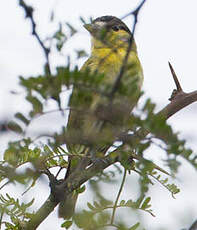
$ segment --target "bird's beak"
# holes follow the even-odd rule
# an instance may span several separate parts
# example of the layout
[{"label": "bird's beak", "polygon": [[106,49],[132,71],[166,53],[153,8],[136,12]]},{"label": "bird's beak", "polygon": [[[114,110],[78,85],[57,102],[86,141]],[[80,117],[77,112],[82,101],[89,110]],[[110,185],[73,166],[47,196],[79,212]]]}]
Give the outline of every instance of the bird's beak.
[{"label": "bird's beak", "polygon": [[94,29],[94,28],[93,24],[84,24],[85,29],[91,33],[93,33]]}]

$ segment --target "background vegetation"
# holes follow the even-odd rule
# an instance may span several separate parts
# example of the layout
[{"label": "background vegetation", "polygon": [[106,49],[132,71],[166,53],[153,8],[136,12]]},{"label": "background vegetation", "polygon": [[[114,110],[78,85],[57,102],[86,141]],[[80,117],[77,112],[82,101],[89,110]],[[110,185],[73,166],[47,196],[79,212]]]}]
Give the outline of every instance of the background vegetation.
[{"label": "background vegetation", "polygon": [[[31,105],[28,113],[21,111],[17,112],[13,121],[2,125],[4,131],[12,130],[18,134],[15,140],[10,140],[0,165],[1,175],[1,189],[5,189],[7,185],[14,184],[12,188],[19,187],[27,194],[33,189],[40,191],[40,181],[46,181],[46,174],[50,182],[48,195],[46,192],[46,202],[39,204],[39,211],[34,206],[34,200],[38,197],[29,195],[26,201],[12,196],[10,191],[0,197],[1,213],[1,224],[4,229],[34,229],[44,221],[48,221],[46,218],[59,203],[58,196],[63,192],[68,194],[76,188],[78,193],[84,193],[90,190],[94,195],[94,201],[87,203],[86,211],[79,210],[72,220],[64,222],[60,221],[59,226],[66,228],[76,226],[83,229],[103,229],[111,226],[117,229],[141,229],[146,228],[146,224],[138,217],[138,213],[143,212],[154,217],[156,215],[151,207],[151,197],[148,193],[148,188],[154,184],[159,183],[172,194],[172,198],[180,191],[173,179],[182,163],[182,159],[188,161],[190,165],[196,169],[196,155],[190,148],[185,147],[185,141],[180,138],[166,122],[167,119],[181,109],[195,101],[197,97],[195,91],[188,94],[184,94],[171,65],[172,75],[176,83],[176,91],[171,99],[171,103],[156,113],[154,103],[147,97],[138,107],[126,126],[131,132],[123,133],[114,140],[104,140],[115,147],[106,154],[92,159],[92,164],[89,168],[75,175],[68,181],[61,182],[67,166],[67,158],[70,154],[67,150],[65,145],[69,140],[69,134],[66,128],[69,106],[68,100],[72,87],[85,87],[90,91],[84,90],[82,96],[85,97],[88,92],[96,89],[103,94],[108,86],[103,85],[101,76],[92,76],[88,73],[84,74],[80,73],[77,67],[73,67],[68,56],[64,65],[51,69],[50,60],[50,54],[55,51],[60,53],[65,44],[78,32],[71,24],[60,22],[55,32],[45,39],[41,39],[36,27],[33,8],[20,0],[19,4],[23,9],[32,29],[32,34],[38,42],[45,56],[45,62],[43,66],[43,72],[36,76],[20,76],[20,83],[26,95],[25,100]],[[144,153],[154,146],[163,150],[163,164],[158,164],[145,157]],[[134,196],[129,195],[129,199],[120,199],[119,195],[126,186],[125,179],[133,178],[134,173],[138,181],[131,183],[131,190],[137,190]],[[47,128],[43,131],[38,128],[31,131],[32,123],[36,123],[40,117],[46,118]],[[57,116],[62,118],[63,124],[52,123],[48,117],[54,112]],[[127,220],[121,216],[121,212],[114,213],[120,209],[126,209],[134,219]],[[141,5],[124,16],[137,18]],[[120,173],[122,178],[120,189],[113,189]],[[76,50],[76,58],[84,57],[86,51]],[[59,126],[58,132],[53,131],[53,125]],[[117,95],[123,92],[120,85],[117,90]],[[124,89],[124,95],[129,94],[131,89]],[[85,157],[78,154],[82,161],[87,161]],[[106,194],[113,190],[113,197]],[[90,141],[91,146],[95,144],[94,139]],[[133,28],[135,28],[137,21],[134,21]],[[49,109],[52,102],[54,109]],[[53,21],[53,11],[50,19]],[[103,138],[97,140],[103,143]]]}]

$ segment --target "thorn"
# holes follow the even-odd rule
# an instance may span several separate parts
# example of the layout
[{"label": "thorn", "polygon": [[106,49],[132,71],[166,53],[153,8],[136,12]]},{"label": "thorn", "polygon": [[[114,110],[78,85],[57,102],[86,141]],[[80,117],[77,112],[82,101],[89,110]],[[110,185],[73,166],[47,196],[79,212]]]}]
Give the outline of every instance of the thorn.
[{"label": "thorn", "polygon": [[176,86],[177,88],[177,92],[183,92],[182,88],[179,81],[177,76],[170,62],[168,62],[170,69],[172,75]]}]

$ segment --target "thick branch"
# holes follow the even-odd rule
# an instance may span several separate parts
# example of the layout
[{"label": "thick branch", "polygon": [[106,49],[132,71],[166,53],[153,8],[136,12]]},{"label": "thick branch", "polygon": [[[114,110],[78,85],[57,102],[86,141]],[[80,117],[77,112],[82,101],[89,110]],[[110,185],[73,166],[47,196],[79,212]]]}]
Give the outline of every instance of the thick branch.
[{"label": "thick branch", "polygon": [[196,220],[189,229],[190,230],[197,230],[197,220]]},{"label": "thick branch", "polygon": [[[102,171],[106,168],[118,161],[118,155],[113,153],[110,154],[104,158],[97,161],[91,166],[83,172],[78,172],[71,174],[71,176],[67,180],[62,183],[58,185],[53,189],[56,189],[55,193],[58,194],[64,194],[64,196],[66,196],[71,193],[76,189],[78,188],[84,183],[97,174]],[[45,202],[41,207],[35,214],[32,219],[28,222],[24,229],[25,230],[34,230],[41,224],[43,220],[47,218],[47,217],[54,209],[58,204],[60,202],[56,200],[52,192]]]},{"label": "thick branch", "polygon": [[[197,102],[197,91],[193,91],[195,92],[188,93],[184,93],[179,97],[178,97],[170,103],[159,112],[156,115],[163,117],[167,120],[169,118],[182,109],[191,104],[194,102]],[[146,137],[150,132],[149,130],[146,130],[142,128],[140,128],[135,134],[135,135],[124,134],[117,140],[124,142],[122,143],[127,143],[131,144],[133,143],[137,143],[142,139]]]},{"label": "thick branch", "polygon": [[40,224],[45,219],[46,219],[49,214],[53,211],[56,206],[57,206],[58,202],[53,200],[53,197],[51,193],[50,195],[44,203],[32,218],[31,221],[28,222],[24,229],[25,230],[35,230]]},{"label": "thick branch", "polygon": [[167,119],[173,115],[177,112],[189,105],[197,101],[197,91],[194,91],[190,93],[183,93],[180,97],[175,100],[174,100],[170,103],[163,109],[157,114],[159,115],[167,117],[165,118]]}]

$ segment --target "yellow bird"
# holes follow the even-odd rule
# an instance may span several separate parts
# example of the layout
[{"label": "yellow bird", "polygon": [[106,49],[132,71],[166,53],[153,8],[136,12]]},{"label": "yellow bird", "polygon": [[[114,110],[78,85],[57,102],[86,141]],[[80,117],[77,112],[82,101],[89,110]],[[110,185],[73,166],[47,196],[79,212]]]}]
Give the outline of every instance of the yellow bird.
[{"label": "yellow bird", "polygon": [[[101,77],[103,78],[102,82],[105,87],[104,89],[107,96],[103,95],[95,90],[90,90],[78,87],[74,88],[70,101],[70,105],[71,109],[68,122],[68,129],[71,134],[71,139],[74,140],[72,144],[67,144],[67,147],[71,153],[75,152],[85,154],[88,150],[87,145],[84,149],[83,143],[93,142],[99,145],[101,143],[100,136],[102,140],[114,140],[113,138],[120,132],[124,130],[124,125],[137,101],[143,81],[143,71],[138,57],[136,45],[133,38],[127,61],[125,64],[125,58],[128,52],[129,42],[131,42],[132,34],[126,24],[116,17],[112,16],[103,16],[98,18],[97,18],[90,24],[85,24],[84,27],[88,30],[91,35],[91,41],[92,45],[91,50],[91,55],[82,67],[80,71],[84,73],[90,72],[92,76]],[[78,194],[75,192],[62,201],[59,206],[59,216],[68,219],[73,215]],[[120,90],[117,90],[116,95],[109,99],[110,93],[113,89],[116,80],[120,73],[123,63],[125,66],[124,71],[121,77]],[[69,157],[69,165],[67,171],[66,178],[68,178],[76,168],[79,163],[79,158],[75,157]],[[86,90],[86,94],[83,94],[84,90]]]}]

